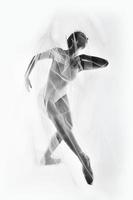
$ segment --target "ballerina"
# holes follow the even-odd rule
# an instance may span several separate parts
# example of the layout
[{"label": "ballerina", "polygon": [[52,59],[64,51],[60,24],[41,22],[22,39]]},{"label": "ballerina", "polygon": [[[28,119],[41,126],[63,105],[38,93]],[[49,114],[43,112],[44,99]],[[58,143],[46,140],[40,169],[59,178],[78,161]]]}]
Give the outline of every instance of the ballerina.
[{"label": "ballerina", "polygon": [[38,54],[33,57],[26,71],[25,76],[25,82],[28,92],[32,86],[29,77],[30,74],[37,61],[48,58],[52,60],[52,64],[49,72],[44,99],[44,104],[46,108],[48,116],[55,126],[57,131],[51,139],[50,143],[41,161],[44,165],[56,164],[61,161],[52,157],[52,154],[61,142],[63,139],[65,142],[79,159],[82,165],[82,170],[86,180],[88,184],[92,184],[93,180],[93,174],[91,166],[89,157],[83,152],[80,146],[72,133],[72,129],[73,125],[69,103],[67,95],[67,85],[76,77],[77,73],[86,70],[95,69],[105,67],[108,65],[108,61],[104,59],[98,57],[90,56],[84,54],[80,55],[77,55],[79,50],[85,48],[88,41],[87,37],[84,33],[80,31],[76,31],[69,36],[67,40],[68,49],[64,50],[61,48],[56,47],[46,51]]}]

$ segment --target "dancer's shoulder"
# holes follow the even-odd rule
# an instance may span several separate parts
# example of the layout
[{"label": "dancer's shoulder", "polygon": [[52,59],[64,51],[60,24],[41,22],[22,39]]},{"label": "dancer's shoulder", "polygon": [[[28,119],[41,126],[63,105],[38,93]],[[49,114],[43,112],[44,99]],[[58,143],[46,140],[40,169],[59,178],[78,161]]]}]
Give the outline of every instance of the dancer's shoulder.
[{"label": "dancer's shoulder", "polygon": [[65,50],[62,50],[64,49],[57,47],[55,47],[50,50],[53,57],[55,61],[60,62],[58,63],[63,63],[64,65],[64,60],[66,55]]},{"label": "dancer's shoulder", "polygon": [[56,53],[61,54],[63,51],[63,49],[59,47],[53,47],[55,48],[51,48],[50,50],[53,54]]}]

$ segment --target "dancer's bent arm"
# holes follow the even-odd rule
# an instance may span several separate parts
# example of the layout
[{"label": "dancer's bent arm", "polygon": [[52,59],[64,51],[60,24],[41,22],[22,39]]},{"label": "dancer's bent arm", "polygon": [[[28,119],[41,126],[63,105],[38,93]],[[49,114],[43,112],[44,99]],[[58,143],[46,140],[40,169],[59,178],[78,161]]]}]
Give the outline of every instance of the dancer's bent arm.
[{"label": "dancer's bent arm", "polygon": [[34,56],[31,61],[25,73],[25,84],[28,91],[29,91],[30,88],[32,88],[31,82],[30,81],[29,76],[35,65],[37,61],[47,58],[53,58],[53,54],[52,54],[51,50],[47,50],[49,51],[46,51],[42,53],[40,53]]},{"label": "dancer's bent arm", "polygon": [[87,55],[84,54],[80,55],[76,58],[80,61],[78,62],[80,71],[84,70],[88,70],[100,68],[106,67],[108,65],[108,61],[102,58],[92,56],[88,56],[88,55]]}]

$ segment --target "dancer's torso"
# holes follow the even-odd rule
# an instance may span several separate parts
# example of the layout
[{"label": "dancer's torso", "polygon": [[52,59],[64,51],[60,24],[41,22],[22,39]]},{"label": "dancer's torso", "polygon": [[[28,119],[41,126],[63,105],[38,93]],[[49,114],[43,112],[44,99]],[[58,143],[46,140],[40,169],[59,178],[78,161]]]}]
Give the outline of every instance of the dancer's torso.
[{"label": "dancer's torso", "polygon": [[65,52],[65,51],[59,48],[55,48],[50,51],[52,51],[53,59],[49,74],[47,84],[44,99],[45,97],[45,101],[51,100],[51,101],[55,102],[66,94],[67,86],[69,81],[71,81],[75,78],[78,71],[78,68],[70,65],[70,58]]}]

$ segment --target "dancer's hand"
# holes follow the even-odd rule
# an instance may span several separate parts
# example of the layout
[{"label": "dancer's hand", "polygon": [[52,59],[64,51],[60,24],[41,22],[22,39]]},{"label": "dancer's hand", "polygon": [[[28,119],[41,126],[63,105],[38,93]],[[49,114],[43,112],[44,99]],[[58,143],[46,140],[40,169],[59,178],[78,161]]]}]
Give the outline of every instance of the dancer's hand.
[{"label": "dancer's hand", "polygon": [[25,84],[26,88],[28,91],[29,92],[30,92],[30,88],[32,88],[32,87],[29,77],[25,77]]}]

